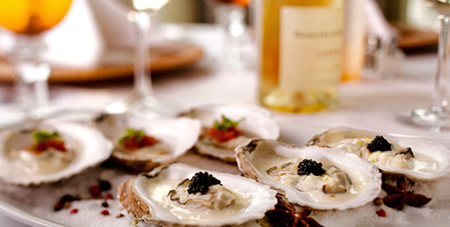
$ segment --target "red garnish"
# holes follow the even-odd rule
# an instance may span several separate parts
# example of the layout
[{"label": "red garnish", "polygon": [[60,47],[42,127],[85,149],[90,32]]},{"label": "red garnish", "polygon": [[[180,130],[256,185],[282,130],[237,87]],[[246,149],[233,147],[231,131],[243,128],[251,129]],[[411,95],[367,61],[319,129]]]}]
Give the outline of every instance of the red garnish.
[{"label": "red garnish", "polygon": [[208,137],[213,138],[219,142],[226,142],[239,136],[240,134],[241,136],[241,132],[239,132],[234,126],[232,127],[231,127],[227,130],[226,131],[214,128],[210,128],[207,134]]},{"label": "red garnish", "polygon": [[64,141],[57,139],[49,139],[49,140],[38,142],[40,143],[35,143],[31,148],[27,149],[30,150],[37,154],[39,154],[51,148],[61,152],[65,152],[67,151]]},{"label": "red garnish", "polygon": [[389,207],[394,208],[398,210],[402,210],[405,204],[415,207],[420,207],[428,203],[432,199],[420,194],[416,194],[412,191],[406,191],[406,183],[403,177],[397,181],[397,187],[384,183],[382,185],[383,190],[389,195],[383,199],[383,203]]},{"label": "red garnish", "polygon": [[242,118],[242,119],[238,121],[234,121],[228,118],[224,115],[222,115],[221,118],[221,122],[220,122],[216,120],[214,121],[214,125],[208,130],[207,135],[207,136],[216,140],[219,142],[226,142],[237,137],[241,135],[241,133],[237,128],[237,127],[241,121],[245,120],[245,118]]},{"label": "red garnish", "polygon": [[378,210],[377,209],[376,214],[380,217],[386,217],[386,212],[382,209]]},{"label": "red garnish", "polygon": [[143,130],[127,129],[126,133],[123,137],[119,139],[119,144],[121,144],[125,149],[130,150],[136,150],[144,147],[151,146],[159,142],[157,139],[151,136],[146,135],[144,131]]},{"label": "red garnish", "polygon": [[109,194],[106,194],[105,198],[106,200],[110,199],[113,200],[114,199],[112,195],[113,194],[107,193]]},{"label": "red garnish", "polygon": [[98,185],[94,185],[89,188],[90,195],[92,199],[96,199],[101,198],[101,193],[100,186]]},{"label": "red garnish", "polygon": [[78,213],[78,209],[75,208],[71,210],[70,213],[70,214],[74,214]]},{"label": "red garnish", "polygon": [[278,204],[276,205],[274,209],[267,211],[265,215],[270,223],[274,226],[281,226],[304,227],[324,227],[316,221],[311,217],[309,217],[311,210],[305,209],[298,211],[296,207],[292,203],[284,202],[282,198],[278,195],[277,196],[278,200]]},{"label": "red garnish", "polygon": [[147,136],[145,136],[139,140],[134,136],[130,138],[124,139],[122,142],[123,147],[129,150],[136,150],[144,147],[151,146],[159,142],[156,138],[149,136],[145,135]]},{"label": "red garnish", "polygon": [[109,211],[105,209],[106,210],[103,210],[99,213],[101,214],[105,216],[106,216],[110,215]]},{"label": "red garnish", "polygon": [[65,146],[65,144],[63,140],[61,140],[60,136],[56,131],[51,133],[46,131],[37,131],[33,133],[34,142],[33,145],[29,148],[26,149],[30,151],[31,151],[38,155],[39,154],[51,148],[61,152],[66,152],[67,150]]}]

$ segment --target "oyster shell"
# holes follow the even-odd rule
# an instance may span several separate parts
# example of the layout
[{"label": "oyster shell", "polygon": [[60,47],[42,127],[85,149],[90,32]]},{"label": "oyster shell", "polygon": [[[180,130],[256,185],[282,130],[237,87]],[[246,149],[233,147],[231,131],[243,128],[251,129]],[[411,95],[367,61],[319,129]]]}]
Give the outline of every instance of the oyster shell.
[{"label": "oyster shell", "polygon": [[[132,115],[125,115],[120,118],[115,116],[107,116],[96,119],[96,123],[105,136],[116,143],[110,160],[115,163],[136,171],[148,171],[154,168],[162,165],[166,165],[173,162],[193,146],[197,140],[200,132],[200,121],[193,119],[184,117],[180,118],[147,118],[142,116]],[[128,149],[121,145],[120,141],[126,133],[127,129],[140,130],[147,135],[156,138],[156,144],[136,149]]]},{"label": "oyster shell", "polygon": [[[49,183],[68,178],[104,161],[109,157],[112,151],[112,144],[97,130],[91,127],[79,124],[60,121],[47,121],[31,128],[18,127],[5,130],[0,133],[0,166],[2,166],[2,171],[0,171],[0,178],[6,182],[21,185],[38,185],[44,183]],[[65,145],[66,151],[59,152],[52,148],[47,148],[41,152],[36,153],[30,148],[33,143],[33,133],[39,131],[50,131],[57,132]]]},{"label": "oyster shell", "polygon": [[[355,155],[334,149],[317,147],[297,147],[272,140],[255,139],[246,144],[239,146],[236,154],[239,168],[245,175],[261,183],[269,185],[285,196],[290,202],[316,209],[336,209],[341,210],[360,206],[372,201],[381,192],[381,175],[376,167],[361,159]],[[321,163],[324,171],[320,174],[300,174],[299,164],[305,160],[308,160]]]},{"label": "oyster shell", "polygon": [[[316,136],[308,142],[308,145],[314,145],[334,147],[356,154],[362,158],[367,159],[384,172],[399,174],[403,174],[411,178],[419,180],[431,180],[445,175],[449,172],[448,168],[450,151],[444,146],[427,141],[402,140],[397,138],[369,131],[345,127],[338,127],[326,131]],[[370,152],[367,147],[377,135],[383,136],[392,146],[384,151],[378,151]]]},{"label": "oyster shell", "polygon": [[[247,142],[253,138],[277,139],[279,135],[279,126],[272,118],[271,113],[264,109],[254,106],[232,105],[215,106],[213,105],[195,108],[181,115],[199,119],[202,124],[202,130],[199,139],[195,145],[196,150],[201,154],[217,158],[229,162],[234,163],[236,162],[234,149],[239,145]],[[234,121],[240,121],[237,129],[243,134],[226,142],[221,142],[207,136],[209,128],[213,127],[214,122],[220,120],[224,116]]]},{"label": "oyster shell", "polygon": [[262,218],[267,210],[272,209],[277,202],[276,196],[276,191],[272,190],[267,186],[259,184],[251,180],[239,176],[209,171],[215,177],[220,180],[222,185],[217,185],[209,186],[205,194],[198,192],[193,194],[189,194],[186,189],[190,178],[201,170],[187,165],[176,163],[164,168],[157,169],[147,174],[142,174],[123,183],[119,186],[118,196],[122,204],[126,209],[130,213],[137,218],[146,222],[168,226],[222,226],[241,225]]}]

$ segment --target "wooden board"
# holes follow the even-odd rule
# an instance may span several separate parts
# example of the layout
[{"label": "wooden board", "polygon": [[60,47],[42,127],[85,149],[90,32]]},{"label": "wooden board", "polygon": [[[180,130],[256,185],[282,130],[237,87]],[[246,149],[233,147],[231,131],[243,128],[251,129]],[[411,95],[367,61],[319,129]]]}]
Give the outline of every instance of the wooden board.
[{"label": "wooden board", "polygon": [[[88,67],[71,67],[56,65],[52,65],[52,72],[48,82],[82,82],[107,80],[133,76],[132,50],[124,50],[121,52],[128,54],[129,57],[124,61],[120,62],[116,62],[100,61],[92,66]],[[203,56],[203,51],[195,45],[182,43],[171,43],[168,45],[151,47],[150,52],[152,61],[149,65],[152,71],[157,73],[169,71],[186,67],[193,64]],[[14,70],[11,64],[4,58],[0,60],[0,82],[10,82],[14,80]]]}]

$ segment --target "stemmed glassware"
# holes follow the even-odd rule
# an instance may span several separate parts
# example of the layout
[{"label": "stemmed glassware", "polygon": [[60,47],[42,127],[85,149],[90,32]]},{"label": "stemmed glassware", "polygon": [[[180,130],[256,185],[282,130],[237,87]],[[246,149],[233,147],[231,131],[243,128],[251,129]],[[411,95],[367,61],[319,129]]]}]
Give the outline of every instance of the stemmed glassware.
[{"label": "stemmed glassware", "polygon": [[213,0],[214,8],[214,14],[216,22],[219,26],[223,34],[224,43],[223,47],[224,61],[225,67],[230,68],[241,68],[246,65],[242,63],[244,60],[241,53],[241,49],[240,42],[242,38],[246,31],[246,25],[245,21],[246,17],[246,8],[249,4],[251,0]]},{"label": "stemmed glassware", "polygon": [[16,84],[21,108],[24,109],[26,118],[31,119],[39,119],[45,117],[47,113],[48,95],[48,88],[47,81],[50,75],[50,67],[48,63],[42,60],[41,55],[45,47],[41,39],[41,34],[50,29],[60,22],[69,10],[72,0],[24,0],[20,1],[0,0],[0,25],[10,31],[15,33],[15,44],[10,58],[14,66],[16,74]]},{"label": "stemmed glassware", "polygon": [[168,3],[169,0],[116,0],[129,10],[127,17],[129,21],[133,23],[136,32],[134,64],[134,88],[132,93],[123,99],[110,104],[105,108],[105,112],[109,114],[123,114],[131,111],[152,116],[168,116],[176,114],[176,108],[172,105],[162,101],[154,96],[150,77],[150,70],[147,70],[149,63],[149,59],[150,53],[147,40],[150,29],[152,16]]},{"label": "stemmed glassware", "polygon": [[438,51],[438,56],[437,69],[435,77],[433,95],[432,94],[433,102],[430,108],[426,108],[416,109],[410,112],[411,121],[418,125],[429,127],[435,131],[440,131],[441,129],[450,127],[450,118],[449,105],[447,97],[448,93],[448,64],[449,48],[450,46],[448,41],[449,37],[450,13],[450,0],[427,0],[431,5],[431,7],[439,13],[440,31]]}]

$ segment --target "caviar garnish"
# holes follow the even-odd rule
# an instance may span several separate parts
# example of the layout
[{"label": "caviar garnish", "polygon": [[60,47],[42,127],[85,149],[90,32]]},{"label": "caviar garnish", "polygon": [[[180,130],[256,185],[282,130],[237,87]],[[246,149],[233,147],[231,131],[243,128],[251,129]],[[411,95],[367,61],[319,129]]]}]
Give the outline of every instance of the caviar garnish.
[{"label": "caviar garnish", "polygon": [[52,148],[58,151],[63,152],[67,151],[65,144],[63,140],[61,140],[60,136],[56,131],[52,132],[42,131],[37,131],[33,133],[34,142],[32,146],[27,150],[30,150],[38,154],[50,148]]},{"label": "caviar garnish", "polygon": [[208,191],[209,187],[215,185],[220,184],[221,186],[221,181],[216,178],[207,172],[197,172],[192,178],[187,190],[189,194],[194,194],[198,192],[202,194],[204,194]]},{"label": "caviar garnish", "polygon": [[235,138],[242,134],[241,133],[237,128],[237,127],[241,121],[245,120],[245,118],[240,119],[242,120],[237,121],[233,121],[223,115],[221,116],[222,120],[221,122],[220,122],[216,120],[214,121],[214,125],[208,131],[207,136],[211,138],[213,138],[220,142],[225,142]]},{"label": "caviar garnish", "polygon": [[383,136],[379,136],[377,135],[367,146],[367,147],[370,152],[381,151],[391,151],[392,149],[392,144],[389,143]]},{"label": "caviar garnish", "polygon": [[149,146],[151,146],[159,142],[156,138],[146,135],[144,131],[142,130],[131,129],[127,129],[125,135],[118,140],[119,144],[120,144],[127,149],[132,150],[134,150]]},{"label": "caviar garnish", "polygon": [[108,208],[109,206],[109,205],[106,201],[106,200],[102,202],[101,206],[105,208]]},{"label": "caviar garnish", "polygon": [[325,172],[325,171],[322,167],[322,163],[309,159],[305,159],[301,161],[298,166],[298,175],[307,175],[312,174],[316,176],[320,176],[324,174]]}]

